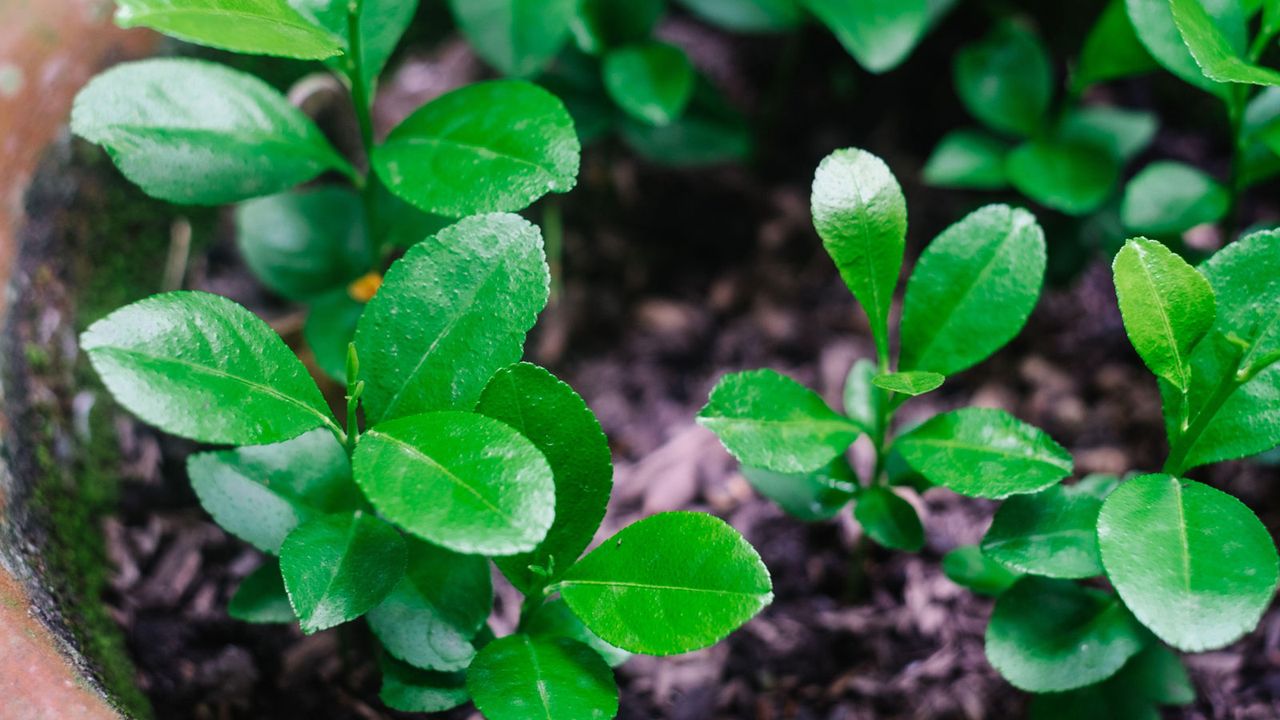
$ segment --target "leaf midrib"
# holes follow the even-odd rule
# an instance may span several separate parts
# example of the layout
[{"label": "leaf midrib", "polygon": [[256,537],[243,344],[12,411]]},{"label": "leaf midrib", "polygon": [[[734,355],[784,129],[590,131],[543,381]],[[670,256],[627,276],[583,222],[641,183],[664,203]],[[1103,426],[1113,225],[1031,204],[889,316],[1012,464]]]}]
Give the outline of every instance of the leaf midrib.
[{"label": "leaf midrib", "polygon": [[189,16],[202,18],[209,17],[226,18],[255,21],[300,31],[304,34],[316,39],[332,40],[338,43],[334,47],[335,55],[340,53],[342,45],[336,35],[305,22],[305,18],[299,15],[300,23],[285,18],[273,17],[256,13],[230,10],[224,8],[196,9],[129,10],[128,26],[142,25],[144,21],[176,17]]},{"label": "leaf midrib", "polygon": [[367,432],[365,436],[376,436],[405,450],[436,468],[452,482],[471,493],[484,505],[507,522],[510,527],[519,527],[514,518],[495,505],[475,488],[442,464],[413,445],[385,432],[380,432],[375,428]]},{"label": "leaf midrib", "polygon": [[[286,140],[286,136],[264,132],[250,132],[238,130],[223,131],[216,129],[178,125],[153,125],[133,123],[106,123],[101,128],[105,130],[115,130],[135,134],[144,139],[155,139],[155,134],[148,138],[149,133],[167,133],[224,142],[229,139],[238,141],[243,144],[257,147],[280,148],[296,150],[291,154],[321,160],[326,167],[341,167],[334,162],[334,156],[325,148],[317,146],[315,139],[308,134],[296,137],[297,142]],[[109,145],[119,145],[119,139],[103,137],[102,142]]]},{"label": "leaf midrib", "polygon": [[553,178],[557,177],[556,169],[552,166],[543,165],[539,162],[498,150],[491,147],[464,142],[454,139],[413,131],[403,137],[389,138],[383,147],[384,151],[399,145],[435,145],[450,146],[471,152],[482,157],[501,158],[535,169]]},{"label": "leaf midrib", "polygon": [[995,455],[1047,465],[1070,472],[1070,467],[1064,467],[1053,460],[1039,455],[1028,455],[1020,454],[987,445],[975,445],[956,441],[922,438],[910,438],[908,444],[917,444],[956,449],[966,450]]},{"label": "leaf midrib", "polygon": [[571,580],[563,580],[559,585],[561,589],[571,586],[596,586],[626,588],[659,591],[680,591],[707,594],[748,597],[756,598],[767,593],[763,592],[739,591],[704,588],[623,581]]},{"label": "leaf midrib", "polygon": [[1189,377],[1185,366],[1182,349],[1178,344],[1176,335],[1173,329],[1171,320],[1157,286],[1148,266],[1144,261],[1146,254],[1140,247],[1135,246],[1139,270],[1148,290],[1153,298],[1160,324],[1172,353],[1180,388],[1186,387]]}]

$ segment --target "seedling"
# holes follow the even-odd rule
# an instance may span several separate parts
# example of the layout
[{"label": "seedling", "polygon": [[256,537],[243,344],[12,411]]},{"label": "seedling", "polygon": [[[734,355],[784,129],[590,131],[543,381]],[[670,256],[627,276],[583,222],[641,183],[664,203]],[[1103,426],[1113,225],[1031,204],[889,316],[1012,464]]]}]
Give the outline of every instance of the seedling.
[{"label": "seedling", "polygon": [[[383,702],[396,709],[432,713],[471,700],[490,719],[614,717],[619,701],[610,668],[631,653],[670,655],[710,646],[752,617],[772,599],[769,575],[756,553],[732,527],[709,514],[667,512],[629,525],[580,559],[603,518],[613,482],[609,448],[596,418],[575,391],[539,366],[518,362],[527,332],[548,300],[549,275],[539,230],[514,214],[486,214],[464,219],[412,247],[390,267],[382,287],[362,311],[346,362],[347,408],[345,424],[333,414],[301,363],[263,321],[230,300],[202,292],[167,292],[125,307],[90,326],[81,339],[91,362],[118,402],[144,420],[183,438],[238,447],[193,455],[187,467],[200,502],[221,526],[274,558],[246,579],[230,603],[230,613],[249,622],[294,622],[308,634],[363,618],[381,648]],[[525,597],[517,631],[497,640],[485,624],[493,605],[489,558]]]},{"label": "seedling", "polygon": [[[538,86],[515,80],[480,83],[451,92],[419,108],[381,141],[372,132],[372,94],[381,72],[414,13],[416,2],[403,0],[323,0],[226,3],[203,0],[120,0],[117,20],[124,26],[147,26],[190,42],[236,51],[324,61],[348,87],[368,167],[362,170],[339,154],[312,121],[259,79],[216,63],[175,58],[121,64],[92,80],[77,97],[72,116],[73,132],[105,148],[124,174],[150,195],[176,203],[207,205],[236,203],[237,238],[248,265],[268,288],[311,309],[304,333],[321,368],[341,382],[347,347],[364,303],[375,292],[388,258],[460,217],[478,213],[519,211],[549,192],[565,192],[575,186],[580,146],[564,104]],[[346,182],[294,188],[320,176]]]},{"label": "seedling", "polygon": [[[907,210],[901,187],[881,159],[862,150],[849,149],[833,152],[820,164],[813,183],[812,208],[815,227],[847,286],[868,317],[876,349],[876,361],[859,360],[849,373],[844,390],[844,415],[830,408],[815,392],[770,369],[726,375],[715,387],[699,418],[743,465],[745,475],[757,489],[803,520],[828,519],[852,502],[854,515],[869,537],[887,547],[916,552],[924,543],[923,529],[914,507],[893,489],[920,476],[965,495],[994,498],[1041,490],[1071,475],[1071,457],[1042,432],[1003,411],[968,408],[942,414],[903,434],[894,424],[895,412],[912,398],[938,389],[948,376],[976,365],[1008,342],[1021,330],[1037,301],[1044,279],[1046,252],[1043,233],[1031,213],[999,204],[981,208],[943,232],[926,248],[906,285],[896,358],[890,349],[890,305],[899,281],[907,228]],[[862,435],[869,437],[875,460],[871,474],[859,480],[847,458],[849,447]]]}]

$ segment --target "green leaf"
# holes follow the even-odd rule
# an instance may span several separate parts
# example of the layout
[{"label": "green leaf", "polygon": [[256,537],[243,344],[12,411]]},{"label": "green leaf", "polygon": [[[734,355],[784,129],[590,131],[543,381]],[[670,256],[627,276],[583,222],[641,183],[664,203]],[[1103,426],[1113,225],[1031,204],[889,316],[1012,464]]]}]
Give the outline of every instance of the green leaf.
[{"label": "green leaf", "polygon": [[952,131],[942,138],[931,154],[923,170],[923,176],[926,182],[935,186],[969,189],[996,190],[1007,187],[1008,181],[1004,170],[1005,160],[1010,148],[1005,142],[980,131],[962,129]]},{"label": "green leaf", "polygon": [[968,588],[978,594],[998,596],[1020,579],[1022,575],[1011,571],[1004,566],[987,557],[978,546],[971,545],[957,547],[949,552],[942,558],[942,568],[947,577],[958,585]]},{"label": "green leaf", "polygon": [[560,597],[541,605],[524,625],[523,631],[533,636],[546,639],[563,637],[583,643],[597,652],[610,667],[618,667],[631,657],[631,653],[608,644],[589,630]]},{"label": "green leaf", "polygon": [[1011,495],[1038,492],[1069,476],[1073,467],[1070,454],[1043,431],[1000,410],[980,408],[965,408],[936,416],[898,439],[894,447],[908,463],[933,483],[947,487],[957,493],[973,497],[1000,499]]},{"label": "green leaf", "polygon": [[1147,643],[1141,628],[1118,598],[1099,590],[1086,588],[1069,581],[1029,577],[1021,580],[998,598],[986,635],[986,654],[992,665],[1014,686],[1029,692],[1059,692],[1088,686],[1111,677]]},{"label": "green leaf", "polygon": [[580,147],[571,116],[557,98],[534,84],[516,80],[498,80],[469,85],[441,96],[414,112],[388,135],[386,142],[373,151],[372,164],[378,175],[392,192],[425,212],[458,217],[480,213],[520,211],[548,192],[565,193],[576,185]]},{"label": "green leaf", "polygon": [[358,509],[363,501],[351,477],[351,467],[345,450],[328,430],[317,429],[282,443],[195,454],[189,457],[187,463],[188,475],[202,506],[223,529],[268,553],[278,554],[287,535],[300,523],[321,515]]},{"label": "green leaf", "polygon": [[992,205],[977,210],[939,235],[923,252],[908,282],[903,305],[900,368],[948,375],[960,372],[983,360],[1015,337],[1025,324],[1038,299],[1046,266],[1046,249],[1043,231],[1029,212],[1003,205]]},{"label": "green leaf", "polygon": [[[376,85],[376,81],[412,20],[419,0],[359,0],[358,24],[360,36],[361,63],[366,87],[371,91]],[[302,15],[339,38],[344,54],[342,58],[331,58],[327,63],[336,70],[349,75],[351,65],[349,35],[349,2],[345,0],[288,0],[289,4]]]},{"label": "green leaf", "polygon": [[613,48],[648,39],[665,9],[665,0],[580,0],[577,16],[571,26],[576,42],[583,52],[594,55],[599,55]]},{"label": "green leaf", "polygon": [[449,0],[449,4],[458,25],[478,55],[505,75],[526,77],[543,70],[560,51],[569,38],[570,24],[577,12],[578,0]]},{"label": "green leaf", "polygon": [[520,359],[526,334],[547,302],[550,278],[538,229],[515,215],[489,215],[467,218],[415,246],[390,268],[378,293],[368,304],[354,337],[366,386],[363,398],[365,413],[371,423],[439,409],[471,409],[494,372]]},{"label": "green leaf", "polygon": [[116,22],[122,27],[148,27],[184,41],[240,53],[261,54],[307,59],[323,59],[343,52],[342,39],[310,22],[291,7],[286,0],[117,0]]},{"label": "green leaf", "polygon": [[675,167],[696,167],[743,160],[750,155],[752,148],[751,133],[744,118],[704,79],[697,78],[693,98],[680,118],[663,127],[625,117],[619,129],[624,140],[638,154],[654,162]]},{"label": "green leaf", "polygon": [[466,685],[466,673],[445,673],[422,670],[402,662],[384,653],[380,659],[382,683],[378,698],[390,708],[404,712],[444,712],[466,703],[470,698]]},{"label": "green leaf", "polygon": [[902,190],[893,174],[881,159],[863,150],[851,148],[836,151],[825,158],[818,167],[813,183],[811,201],[814,225],[843,279],[868,316],[880,357],[888,357],[887,319],[903,259],[907,226],[907,212]]},{"label": "green leaf", "polygon": [[1243,47],[1233,42],[1218,25],[1218,19],[1213,17],[1200,0],[1169,0],[1175,24],[1192,56],[1206,77],[1217,82],[1230,82],[1263,85],[1280,85],[1280,72],[1257,65],[1244,57]]},{"label": "green leaf", "polygon": [[424,213],[391,192],[381,183],[377,183],[377,190],[375,198],[372,235],[381,247],[391,247],[408,248],[440,232],[456,221],[452,218]]},{"label": "green leaf", "polygon": [[643,519],[621,530],[572,567],[558,587],[565,601],[590,630],[610,644],[629,651],[651,655],[672,655],[711,646],[742,625],[773,600],[770,575],[756,552],[737,531],[723,521],[705,513],[669,512]]},{"label": "green leaf", "polygon": [[1162,243],[1144,238],[1129,239],[1114,260],[1113,271],[1118,300],[1126,331],[1135,349],[1151,371],[1182,389],[1188,388],[1191,381],[1190,353],[1213,326],[1216,312],[1213,288],[1202,275]]},{"label": "green leaf", "polygon": [[[1226,89],[1205,76],[1187,46],[1175,23],[1170,0],[1125,0],[1127,13],[1139,40],[1157,62],[1170,72],[1187,82],[1211,93],[1222,94]],[[1242,49],[1246,41],[1246,23],[1238,0],[1207,0],[1206,8],[1226,37],[1233,48]]]},{"label": "green leaf", "polygon": [[345,384],[347,350],[355,334],[359,320],[365,309],[365,304],[352,299],[346,287],[323,295],[312,302],[303,329],[303,336],[312,352],[316,365],[332,379]]},{"label": "green leaf", "polygon": [[1033,700],[1031,708],[1031,720],[1075,720],[1086,717],[1096,720],[1161,720],[1157,705],[1184,705],[1195,701],[1195,691],[1179,658],[1160,643],[1152,643],[1131,659],[1119,673],[1103,683],[1064,693],[1038,695]]},{"label": "green leaf", "polygon": [[1058,127],[1057,138],[1068,143],[1081,143],[1091,145],[1106,152],[1122,166],[1150,146],[1158,129],[1157,117],[1149,112],[1105,106],[1091,106],[1070,111]]},{"label": "green leaf", "polygon": [[876,387],[892,392],[913,397],[933,391],[942,386],[946,377],[938,373],[925,371],[906,371],[904,372],[877,374],[872,381]]},{"label": "green leaf", "polygon": [[1072,485],[1054,485],[1036,494],[1015,496],[1005,501],[997,512],[982,542],[982,551],[985,556],[1022,573],[1065,579],[1088,578],[1103,574],[1096,535],[1097,518],[1104,498],[1118,483],[1114,477],[1096,476]]},{"label": "green leaf", "polygon": [[1176,236],[1200,224],[1218,222],[1228,213],[1231,201],[1230,192],[1213,178],[1197,169],[1179,162],[1163,161],[1150,164],[1131,180],[1125,189],[1121,213],[1126,228],[1132,232],[1161,236]]},{"label": "green leaf", "polygon": [[799,0],[679,0],[692,14],[730,31],[745,33],[779,31],[794,28],[802,22],[804,15]]},{"label": "green leaf", "polygon": [[882,403],[888,402],[885,393],[878,391],[873,383],[878,371],[875,363],[865,358],[856,361],[847,376],[843,391],[843,404],[846,414],[855,424],[860,431],[869,435],[874,435],[881,420],[882,412]]},{"label": "green leaf", "polygon": [[276,195],[247,202],[237,207],[235,215],[237,239],[242,255],[252,271],[267,287],[284,297],[295,300],[307,300],[346,286],[350,282],[374,268],[374,254],[366,230],[360,198],[348,188],[326,187]]},{"label": "green leaf", "polygon": [[552,469],[536,446],[509,426],[484,415],[442,410],[380,423],[362,435],[353,458],[355,479],[379,513],[411,534],[463,554],[508,555],[530,551],[542,541],[554,518],[554,485]]},{"label": "green leaf", "polygon": [[684,51],[673,45],[651,41],[610,51],[603,60],[603,80],[610,97],[625,111],[636,119],[658,126],[668,125],[682,114],[692,98],[695,85],[695,71]]},{"label": "green leaf", "polygon": [[284,587],[279,561],[270,560],[259,567],[241,581],[227,608],[229,615],[233,618],[244,622],[268,624],[273,623],[291,623],[297,620]]},{"label": "green leaf", "polygon": [[785,512],[802,521],[813,522],[831,519],[856,496],[858,489],[857,477],[845,458],[837,457],[827,465],[812,473],[783,474],[756,468],[745,467],[741,469],[743,475],[758,492],[779,505]]},{"label": "green leaf", "polygon": [[[612,463],[608,442],[597,420],[580,396],[569,386],[544,369],[527,363],[520,363],[501,370],[489,381],[476,406],[476,412],[506,423],[532,442],[545,457],[553,473],[555,486],[555,519],[542,542],[531,552],[495,560],[506,577],[522,592],[529,593],[555,579],[575,562],[590,542],[604,516],[612,488]],[[532,567],[542,568],[547,574],[536,573]]]},{"label": "green leaf", "polygon": [[1106,499],[1098,520],[1098,536],[1103,564],[1113,585],[1137,618],[1165,642],[1189,653],[1225,647],[1253,629],[1272,600],[1280,572],[1276,549],[1266,528],[1243,503],[1229,495],[1202,484],[1157,473],[1127,481]]},{"label": "green leaf", "polygon": [[771,370],[758,370],[725,375],[712,390],[707,404],[699,413],[698,422],[716,433],[728,451],[744,465],[788,474],[807,473],[819,469],[847,450],[861,432],[856,424],[832,410],[817,394],[790,378]]},{"label": "green leaf", "polygon": [[825,25],[863,68],[877,74],[891,70],[905,61],[920,39],[930,22],[929,0],[801,0],[806,7]]},{"label": "green leaf", "polygon": [[1241,143],[1243,147],[1240,176],[1241,185],[1246,188],[1280,173],[1280,96],[1280,88],[1268,88],[1263,89],[1247,103],[1243,116]]},{"label": "green leaf", "polygon": [[1042,128],[1052,95],[1053,76],[1048,53],[1034,33],[1013,22],[1002,22],[981,40],[964,47],[956,54],[954,80],[959,97],[972,115],[994,130],[1015,135],[1032,136]]},{"label": "green leaf", "polygon": [[368,611],[367,618],[370,628],[385,650],[398,659],[422,669],[448,672],[465,669],[476,655],[472,641],[492,611],[493,595],[488,564],[482,556],[456,554],[421,541],[408,540],[408,562],[402,579],[380,604]]},{"label": "green leaf", "polygon": [[330,169],[351,173],[350,166],[333,149],[314,123],[269,85],[250,75],[214,63],[185,59],[155,59],[122,64],[95,77],[77,95],[70,122],[74,133],[105,148],[123,174],[150,195],[179,204],[218,205],[278,193]]},{"label": "green leaf", "polygon": [[565,638],[547,638],[518,634],[498,639],[482,650],[467,673],[467,686],[478,709],[490,720],[536,720],[540,718],[570,718],[586,720],[606,720],[614,717],[618,709],[618,692],[611,669],[596,652],[582,643]]},{"label": "green leaf", "polygon": [[1194,687],[1180,658],[1161,643],[1151,643],[1128,663],[1116,678],[1117,684],[1154,702],[1163,705],[1186,705],[1194,702],[1196,695]]},{"label": "green leaf", "polygon": [[924,530],[915,508],[891,489],[879,486],[871,486],[864,489],[858,494],[853,513],[855,518],[869,537],[884,547],[911,552],[918,552],[925,543]]},{"label": "green leaf", "polygon": [[400,581],[405,569],[406,553],[404,541],[395,529],[373,515],[357,512],[318,517],[299,525],[284,541],[280,555],[281,570],[293,609],[300,621],[301,629],[308,634],[327,629],[359,617],[380,603]]},{"label": "green leaf", "polygon": [[1079,58],[1075,81],[1076,86],[1081,88],[1098,83],[1148,72],[1160,67],[1139,41],[1125,8],[1125,0],[1111,0],[1087,36]]},{"label": "green leaf", "polygon": [[321,426],[337,428],[319,391],[302,364],[266,324],[244,308],[223,297],[201,292],[175,292],[156,295],[119,309],[90,326],[81,336],[81,344],[107,388],[121,404],[141,419],[176,435],[207,443],[247,445],[284,441]]},{"label": "green leaf", "polygon": [[1069,215],[1083,215],[1098,209],[1111,194],[1119,178],[1120,164],[1105,149],[1086,142],[1059,140],[1033,140],[1018,147],[1007,157],[1006,172],[1012,185],[1021,192],[1042,205]]}]

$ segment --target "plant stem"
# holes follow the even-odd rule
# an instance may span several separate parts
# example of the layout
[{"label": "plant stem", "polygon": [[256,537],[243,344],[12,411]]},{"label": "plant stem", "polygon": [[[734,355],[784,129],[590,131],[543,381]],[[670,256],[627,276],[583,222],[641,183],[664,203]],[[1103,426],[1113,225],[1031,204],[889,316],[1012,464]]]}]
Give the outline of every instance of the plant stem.
[{"label": "plant stem", "polygon": [[[1196,414],[1194,419],[1186,429],[1178,434],[1171,444],[1170,452],[1161,471],[1174,476],[1181,476],[1187,469],[1185,465],[1187,456],[1216,414],[1238,387],[1248,381],[1256,372],[1241,371],[1240,364],[1245,354],[1241,348],[1232,364],[1236,367],[1224,376],[1218,386],[1205,404]],[[1184,395],[1184,406],[1188,403],[1189,395]]]},{"label": "plant stem", "polygon": [[1248,90],[1242,86],[1232,86],[1225,100],[1233,146],[1229,192],[1230,197],[1224,227],[1227,242],[1231,242],[1237,231],[1240,199],[1244,188],[1245,157],[1247,150],[1243,131],[1244,113]]},{"label": "plant stem", "polygon": [[563,291],[563,216],[561,200],[557,197],[549,197],[544,200],[543,211],[543,231],[550,274],[550,303],[556,303]]},{"label": "plant stem", "polygon": [[[871,391],[877,394],[875,427],[872,439],[875,457],[874,467],[868,485],[888,485],[885,470],[889,441],[889,428],[895,408],[892,406],[893,394],[873,385]],[[881,375],[891,372],[890,359],[886,350],[881,350],[877,347],[878,371]]]},{"label": "plant stem", "polygon": [[350,0],[348,7],[348,48],[346,69],[354,108],[366,161],[365,173],[356,184],[360,191],[369,238],[373,246],[375,262],[380,255],[382,240],[380,236],[375,234],[375,222],[379,179],[372,168],[372,156],[375,145],[372,112],[372,97],[366,80],[360,28],[360,18],[363,0]]}]

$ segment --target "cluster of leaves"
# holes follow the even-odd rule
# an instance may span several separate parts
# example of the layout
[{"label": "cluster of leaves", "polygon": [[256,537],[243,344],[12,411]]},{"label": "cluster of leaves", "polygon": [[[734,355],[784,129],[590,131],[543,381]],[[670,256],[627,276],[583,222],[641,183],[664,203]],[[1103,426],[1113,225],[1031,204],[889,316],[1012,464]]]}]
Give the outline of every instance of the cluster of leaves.
[{"label": "cluster of leaves", "polygon": [[[571,117],[558,99],[535,84],[513,80],[480,83],[451,92],[419,108],[379,142],[372,131],[371,97],[379,75],[413,15],[417,3],[400,0],[362,0],[352,9],[342,0],[259,0],[239,2],[203,0],[121,0],[117,19],[124,25],[144,25],[192,42],[242,52],[322,60],[349,85],[369,169],[360,170],[340,154],[309,118],[260,79],[216,63],[179,59],[156,59],[120,65],[92,80],[77,97],[72,116],[72,131],[106,149],[124,174],[150,195],[176,203],[208,205],[236,203],[237,240],[251,269],[271,290],[311,308],[305,333],[319,366],[339,381],[343,378],[345,353],[364,303],[375,291],[388,258],[459,218],[478,213],[519,211],[549,192],[565,192],[575,186],[580,147]],[[325,174],[347,182],[295,188]]]},{"label": "cluster of leaves", "polygon": [[[187,467],[201,504],[222,527],[275,557],[246,579],[230,603],[231,615],[252,622],[298,622],[310,634],[363,617],[382,647],[383,702],[406,711],[441,711],[472,699],[488,718],[613,717],[618,697],[609,668],[633,652],[665,656],[709,646],[752,617],[772,599],[769,575],[754,550],[726,523],[705,513],[666,513],[638,521],[580,559],[604,515],[613,479],[609,448],[595,417],[575,391],[542,368],[519,361],[526,333],[548,299],[549,275],[538,229],[513,214],[468,217],[412,248],[389,269],[386,282],[363,311],[348,359],[347,423],[340,425],[301,363],[263,321],[229,300],[202,292],[173,292],[128,305],[89,327],[81,343],[110,392],[131,412],[168,432],[202,442],[245,446],[193,455]],[[493,604],[488,557],[526,597],[518,632],[496,640],[485,625]],[[369,429],[360,432],[361,409]]]},{"label": "cluster of leaves", "polygon": [[[965,408],[942,414],[902,433],[893,427],[894,413],[909,399],[940,388],[947,376],[974,366],[1011,340],[1023,327],[1039,297],[1046,266],[1045,236],[1031,213],[1004,205],[985,206],[944,231],[926,248],[906,285],[896,359],[890,351],[890,308],[903,262],[907,224],[906,202],[898,182],[880,158],[859,149],[845,149],[828,156],[819,166],[813,183],[812,208],[815,227],[840,274],[869,319],[878,360],[860,360],[851,368],[844,390],[844,415],[833,410],[816,393],[771,369],[730,374],[716,384],[699,421],[715,432],[758,490],[804,520],[828,519],[852,502],[854,516],[870,538],[887,547],[916,552],[924,543],[923,527],[914,507],[892,488],[925,480],[969,496],[995,498],[1042,490],[1071,474],[1071,457],[1041,431],[1000,410]],[[851,444],[865,434],[876,454],[873,473],[860,482],[846,456]]]}]

